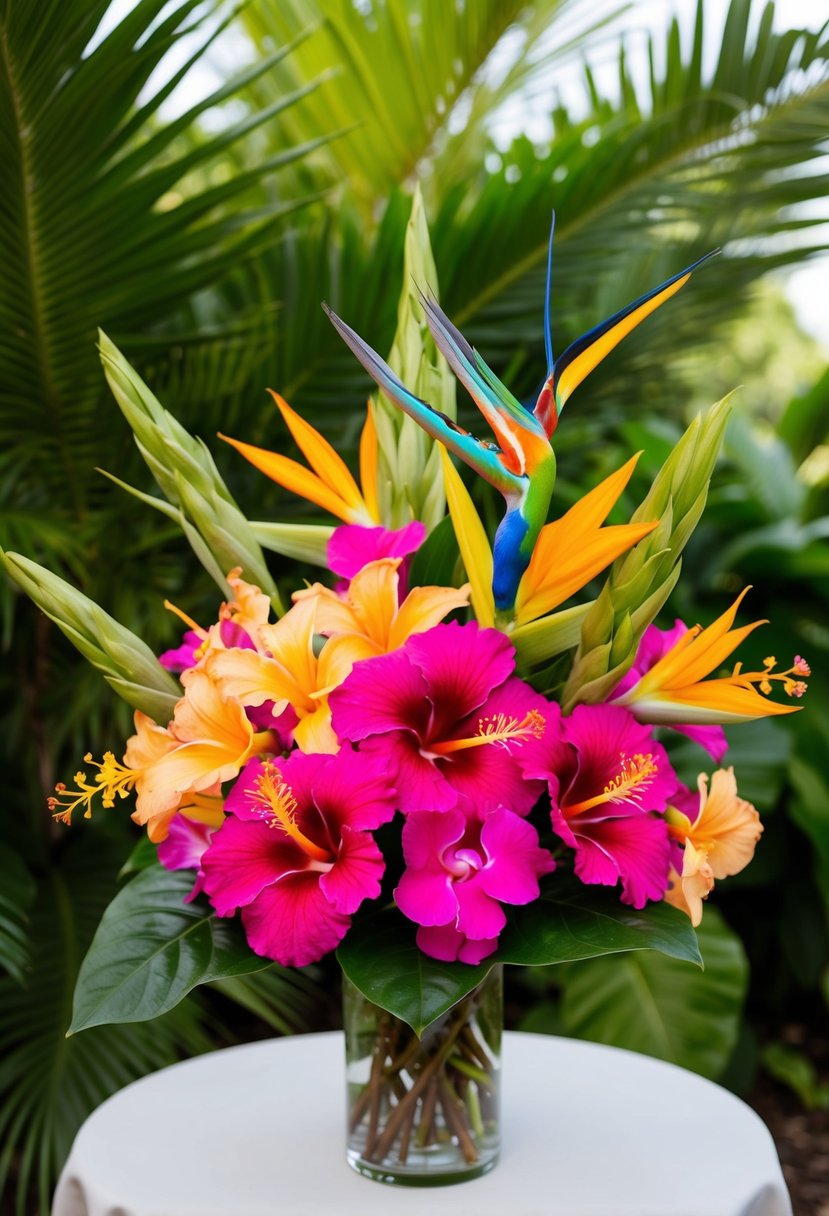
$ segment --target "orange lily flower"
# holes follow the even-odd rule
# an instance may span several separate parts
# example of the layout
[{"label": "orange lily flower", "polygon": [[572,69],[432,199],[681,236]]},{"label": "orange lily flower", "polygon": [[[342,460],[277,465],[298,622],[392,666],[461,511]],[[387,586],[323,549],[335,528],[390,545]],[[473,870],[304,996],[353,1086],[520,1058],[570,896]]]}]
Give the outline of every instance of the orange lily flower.
[{"label": "orange lily flower", "polygon": [[675,808],[670,807],[666,817],[671,835],[684,845],[682,874],[672,873],[673,883],[665,897],[667,901],[687,913],[696,928],[702,919],[702,902],[713,888],[715,881],[739,873],[752,859],[763,828],[758,813],[752,804],[738,797],[733,768],[717,770],[713,775],[709,791],[707,774],[700,774],[698,781],[700,808],[694,821]]},{"label": "orange lily flower", "polygon": [[133,818],[136,823],[147,824],[151,839],[164,839],[167,824],[189,795],[203,793],[235,777],[252,754],[269,750],[273,741],[270,732],[255,732],[239,701],[226,695],[203,669],[195,668],[181,674],[186,694],[177,704],[168,732],[173,746],[161,738],[160,729],[148,720],[137,722],[138,734],[129,741],[124,759],[127,766],[135,773],[136,807]]},{"label": "orange lily flower", "polygon": [[316,619],[318,596],[298,601],[276,624],[259,627],[259,640],[268,655],[251,650],[234,649],[214,652],[206,660],[205,669],[224,694],[244,706],[260,706],[267,701],[274,701],[274,712],[278,714],[290,705],[300,719],[293,733],[297,745],[305,752],[336,752],[339,746],[331,725],[327,694],[347,677],[354,663],[377,653],[368,639],[352,634],[331,639],[324,644],[318,656],[315,652],[314,635],[319,632]]},{"label": "orange lily flower", "polygon": [[165,599],[164,606],[182,620],[203,642],[195,654],[199,663],[210,650],[226,648],[221,635],[221,622],[228,621],[244,630],[256,645],[259,627],[268,622],[270,611],[270,600],[258,587],[241,579],[241,567],[236,567],[227,574],[227,582],[233,591],[235,598],[222,604],[219,610],[219,621],[205,629],[175,605]]},{"label": "orange lily flower", "polygon": [[631,688],[613,702],[627,707],[640,721],[648,723],[725,724],[749,721],[762,717],[796,712],[799,707],[772,702],[767,699],[774,681],[780,681],[787,696],[801,697],[806,688],[802,677],[810,675],[809,665],[798,655],[789,670],[775,674],[776,659],[765,658],[763,671],[745,673],[738,662],[731,675],[723,678],[705,679],[711,672],[719,667],[745,638],[766,621],[758,621],[732,630],[738,608],[750,588],[744,588],[731,607],[707,628],[695,627],[682,635],[671,649]]},{"label": "orange lily flower", "polygon": [[381,524],[377,490],[377,438],[370,404],[361,437],[359,462],[362,488],[357,485],[348,468],[331,444],[312,426],[299,415],[274,390],[269,390],[296,443],[308,461],[310,469],[286,456],[220,435],[258,469],[284,488],[306,499],[347,523],[372,526]]},{"label": "orange lily flower", "polygon": [[150,839],[158,843],[166,837],[171,820],[179,810],[203,822],[218,824],[222,818],[220,784],[235,777],[251,755],[273,748],[272,732],[255,732],[239,702],[224,695],[203,669],[195,668],[181,674],[186,694],[176,704],[173,721],[164,729],[143,713],[135,713],[136,734],[129,739],[122,764],[108,751],[100,764],[87,755],[84,761],[98,770],[90,783],[83,771],[75,774],[77,789],[69,792],[62,784],[55,788],[58,796],[48,801],[54,816],[68,823],[74,810],[84,805],[84,817],[91,817],[92,799],[101,794],[103,807],[112,807],[116,797],[125,798],[133,789],[137,795],[133,821],[146,825]]},{"label": "orange lily flower", "polygon": [[602,527],[605,520],[627,485],[641,453],[637,454],[582,498],[560,518],[542,528],[528,567],[520,581],[516,598],[515,617],[519,626],[543,616],[572,596],[618,557],[651,532],[659,521]]},{"label": "orange lily flower", "polygon": [[469,601],[469,584],[459,589],[430,586],[414,588],[400,604],[398,595],[400,558],[386,558],[369,563],[351,579],[344,598],[318,583],[293,595],[295,604],[312,599],[317,601],[315,627],[318,632],[330,636],[352,635],[365,639],[371,646],[374,654],[379,655],[399,648],[412,634],[424,632],[440,622],[452,610],[466,606]]}]

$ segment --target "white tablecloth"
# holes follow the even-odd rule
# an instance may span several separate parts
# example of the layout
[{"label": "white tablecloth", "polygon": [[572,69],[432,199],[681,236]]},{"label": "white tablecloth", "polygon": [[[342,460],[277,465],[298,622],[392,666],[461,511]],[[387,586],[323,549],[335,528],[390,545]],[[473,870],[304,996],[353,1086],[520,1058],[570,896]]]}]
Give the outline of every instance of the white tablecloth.
[{"label": "white tablecloth", "polygon": [[101,1106],[80,1130],[58,1185],[52,1216],[456,1216],[468,1212],[480,1216],[791,1216],[790,1205],[771,1135],[754,1112],[728,1092],[686,1071],[642,1056],[582,1042],[516,1033],[504,1036],[502,1159],[490,1175],[458,1185],[424,1190],[378,1184],[354,1174],[344,1160],[344,1075],[342,1035],[334,1033],[275,1040],[227,1049],[167,1068],[127,1087]]}]

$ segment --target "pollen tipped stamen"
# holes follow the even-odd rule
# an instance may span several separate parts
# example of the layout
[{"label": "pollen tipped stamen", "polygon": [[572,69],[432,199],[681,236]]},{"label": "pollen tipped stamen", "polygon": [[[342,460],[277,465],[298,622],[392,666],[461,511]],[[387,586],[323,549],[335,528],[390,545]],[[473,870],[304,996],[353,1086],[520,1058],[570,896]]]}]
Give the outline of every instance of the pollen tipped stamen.
[{"label": "pollen tipped stamen", "polygon": [[582,813],[594,807],[608,803],[617,804],[631,803],[638,804],[649,787],[658,771],[658,766],[652,754],[638,753],[629,758],[623,754],[620,757],[620,767],[618,773],[605,787],[601,794],[574,804],[569,804],[562,808],[567,817]]},{"label": "pollen tipped stamen", "polygon": [[331,854],[314,843],[301,831],[296,822],[297,802],[290,788],[273,765],[267,762],[257,782],[255,801],[262,806],[261,816],[269,828],[282,830],[308,856],[315,861],[329,863],[333,860]]},{"label": "pollen tipped stamen", "polygon": [[777,659],[772,655],[764,659],[764,671],[742,673],[740,662],[736,665],[731,677],[731,682],[738,686],[753,690],[755,686],[763,695],[770,695],[775,681],[781,684],[786,695],[800,698],[807,690],[807,685],[802,677],[811,675],[810,665],[800,656],[796,655],[792,667],[782,672],[773,672]]},{"label": "pollen tipped stamen", "polygon": [[76,789],[68,790],[64,782],[56,783],[55,794],[47,799],[48,809],[56,821],[69,825],[74,812],[84,806],[83,817],[87,819],[91,818],[93,800],[100,794],[103,808],[109,809],[114,806],[115,798],[126,798],[131,792],[139,775],[138,771],[117,762],[112,752],[106,752],[102,762],[96,762],[90,753],[85,754],[84,762],[97,770],[91,783],[84,771],[77,772],[74,777]]},{"label": "pollen tipped stamen", "polygon": [[471,737],[449,740],[428,745],[430,752],[440,756],[488,744],[497,744],[505,746],[511,743],[521,744],[527,739],[540,738],[544,731],[546,723],[544,718],[538,710],[532,709],[521,720],[503,713],[479,719],[477,734]]}]

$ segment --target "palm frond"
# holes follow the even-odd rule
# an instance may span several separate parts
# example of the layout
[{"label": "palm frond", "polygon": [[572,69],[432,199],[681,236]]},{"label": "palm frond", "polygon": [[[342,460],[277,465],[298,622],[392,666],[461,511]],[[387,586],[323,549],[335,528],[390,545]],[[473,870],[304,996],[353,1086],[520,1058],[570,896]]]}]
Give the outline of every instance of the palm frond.
[{"label": "palm frond", "polygon": [[76,969],[102,911],[115,889],[114,874],[124,846],[102,833],[93,839],[73,840],[41,881],[31,924],[32,966],[24,988],[7,977],[0,979],[0,1139],[0,1193],[5,1192],[9,1210],[23,1216],[30,1188],[38,1196],[38,1211],[48,1211],[51,1186],[82,1121],[104,1099],[130,1081],[182,1057],[211,1049],[215,1044],[196,1005],[189,1002],[151,1026],[105,1027],[66,1041]]},{"label": "palm frond", "polygon": [[27,930],[29,910],[34,901],[36,889],[34,882],[21,856],[7,845],[0,843],[0,968],[19,983],[24,983],[29,961],[28,934]]},{"label": "palm frond", "polygon": [[[5,268],[0,293],[0,371],[4,384],[0,440],[9,460],[26,464],[29,476],[18,487],[34,504],[46,490],[52,507],[79,520],[96,496],[95,466],[120,433],[113,410],[101,409],[101,381],[93,348],[98,325],[117,335],[143,333],[146,346],[165,349],[191,298],[270,240],[286,214],[302,200],[280,200],[275,183],[276,171],[309,150],[295,147],[225,178],[222,157],[240,149],[250,134],[314,90],[313,82],[273,100],[268,107],[208,134],[200,131],[200,119],[280,64],[295,48],[284,44],[169,122],[160,121],[157,110],[185,69],[142,101],[149,77],[186,35],[202,34],[202,45],[185,66],[193,67],[217,33],[207,21],[214,13],[196,0],[183,0],[169,13],[164,0],[140,0],[88,54],[85,49],[108,5],[68,0],[52,7],[47,21],[41,7],[6,3],[0,6],[0,157],[4,166],[0,188],[0,257]],[[271,192],[268,204],[249,198],[252,185],[266,181]]]},{"label": "palm frond", "polygon": [[360,7],[347,0],[256,0],[244,10],[243,21],[260,52],[295,37],[300,30],[314,30],[300,49],[269,78],[259,80],[253,92],[262,105],[274,89],[291,88],[329,73],[319,91],[299,104],[271,134],[276,140],[306,140],[330,130],[332,123],[348,131],[319,158],[333,181],[346,179],[350,193],[369,206],[387,197],[391,189],[413,180],[426,157],[432,170],[423,187],[444,189],[480,169],[486,147],[487,124],[500,105],[546,73],[620,6],[605,0],[589,7],[571,0],[476,0],[472,3],[448,4],[441,0],[374,0]]}]

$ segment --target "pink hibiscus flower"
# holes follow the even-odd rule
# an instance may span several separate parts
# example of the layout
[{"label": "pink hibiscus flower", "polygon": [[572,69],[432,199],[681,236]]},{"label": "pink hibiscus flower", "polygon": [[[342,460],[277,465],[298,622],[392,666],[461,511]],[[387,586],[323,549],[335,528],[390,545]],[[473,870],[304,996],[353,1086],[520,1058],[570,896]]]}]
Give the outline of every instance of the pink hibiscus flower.
[{"label": "pink hibiscus flower", "polygon": [[499,806],[478,815],[469,804],[443,812],[415,811],[407,817],[402,836],[406,869],[395,892],[395,900],[405,915],[419,925],[416,944],[428,955],[446,961],[478,962],[496,949],[498,936],[507,921],[501,903],[519,905],[528,903],[539,895],[539,877],[555,868],[553,857],[539,846],[536,830],[508,808]]},{"label": "pink hibiscus flower", "polygon": [[551,800],[551,815],[554,832],[575,851],[574,871],[585,884],[622,885],[622,901],[640,909],[649,900],[660,900],[668,887],[671,850],[664,812],[679,784],[663,748],[653,739],[651,731],[637,722],[627,710],[609,705],[578,706],[570,717],[560,719],[558,731],[550,730],[528,757],[527,774],[547,779]]},{"label": "pink hibiscus flower", "polygon": [[230,813],[203,856],[204,888],[219,916],[231,916],[239,907],[249,945],[258,954],[286,965],[302,966],[316,961],[339,944],[349,927],[351,916],[364,900],[378,897],[385,861],[370,831],[394,817],[394,795],[383,768],[347,749],[335,755],[293,753],[287,760],[250,760],[226,799],[225,808]]},{"label": "pink hibiscus flower", "polygon": [[[688,626],[678,619],[671,630],[661,630],[652,624],[647,628],[639,645],[633,666],[622,678],[609,695],[611,703],[636,685],[641,678],[656,665],[688,630]],[[708,752],[718,765],[728,750],[728,743],[722,727],[717,725],[681,725],[670,723],[673,729],[696,742]],[[631,706],[634,715],[637,708]]]},{"label": "pink hibiscus flower", "polygon": [[464,795],[477,805],[486,805],[496,790],[499,803],[521,814],[528,813],[544,788],[540,781],[525,780],[520,757],[523,744],[542,735],[551,704],[514,675],[514,648],[501,632],[472,624],[442,624],[412,637],[396,652],[359,662],[341,686],[330,694],[332,725],[339,739],[359,743],[361,753],[377,758],[393,776],[402,811],[450,809]]},{"label": "pink hibiscus flower", "polygon": [[[407,558],[419,548],[426,536],[426,529],[424,524],[416,520],[397,530],[388,530],[382,527],[347,524],[335,528],[327,544],[327,561],[332,572],[350,580],[368,563],[385,558]],[[405,563],[400,566],[401,584],[405,584]],[[405,596],[407,590],[403,585],[400,596]]]}]

